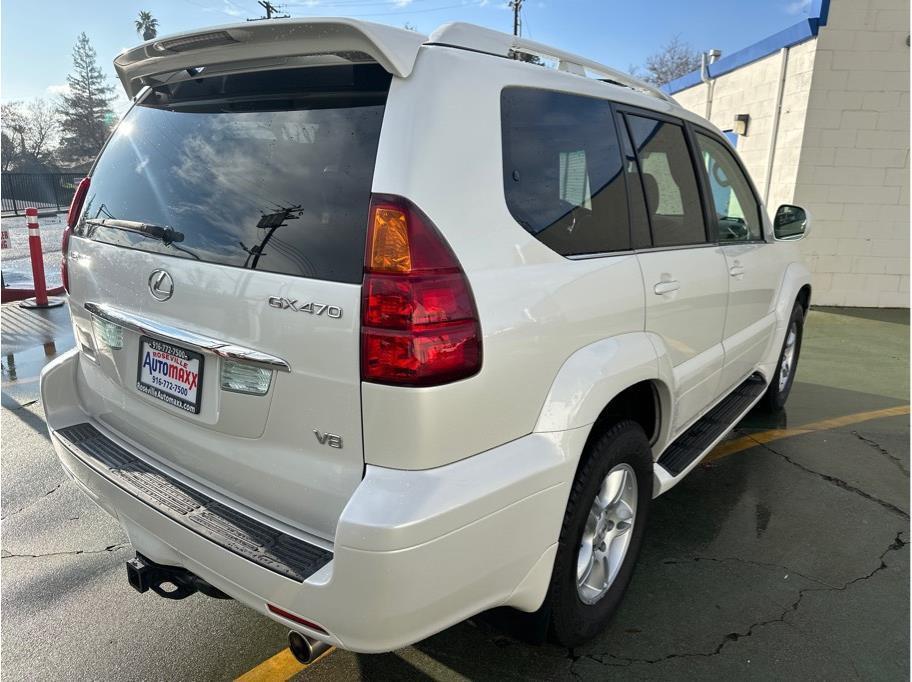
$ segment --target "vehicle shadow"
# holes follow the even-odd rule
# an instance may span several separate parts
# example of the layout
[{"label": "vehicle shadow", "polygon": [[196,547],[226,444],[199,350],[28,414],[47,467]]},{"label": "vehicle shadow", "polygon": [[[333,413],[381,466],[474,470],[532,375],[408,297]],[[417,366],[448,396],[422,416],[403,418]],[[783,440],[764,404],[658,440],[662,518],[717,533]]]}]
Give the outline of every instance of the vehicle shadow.
[{"label": "vehicle shadow", "polygon": [[[826,547],[853,542],[854,527],[831,533],[840,511],[827,509],[827,495],[843,493],[812,474],[797,472],[790,464],[758,446],[698,467],[684,481],[653,504],[641,556],[623,604],[608,627],[596,640],[572,651],[547,642],[541,619],[504,608],[486,612],[400,651],[382,655],[359,655],[343,652],[362,679],[574,679],[587,667],[598,677],[623,671],[604,668],[685,655],[709,656],[722,645],[737,640],[754,619],[760,621],[794,599],[798,590],[829,584],[826,570],[818,577],[813,567],[826,556]],[[901,405],[893,398],[804,383],[796,385],[787,411],[771,415],[755,409],[738,425],[733,437],[767,429],[783,429],[843,415]],[[781,565],[801,547],[817,547],[808,559],[794,560],[796,571]],[[817,495],[823,510],[806,496]],[[851,579],[851,567],[845,567],[845,580]]]}]

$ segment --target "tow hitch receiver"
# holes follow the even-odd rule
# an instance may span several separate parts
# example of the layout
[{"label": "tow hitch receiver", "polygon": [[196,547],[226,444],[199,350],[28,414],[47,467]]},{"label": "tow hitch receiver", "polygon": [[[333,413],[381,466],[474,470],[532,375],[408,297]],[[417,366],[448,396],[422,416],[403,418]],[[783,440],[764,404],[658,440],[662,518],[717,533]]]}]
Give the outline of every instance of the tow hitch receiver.
[{"label": "tow hitch receiver", "polygon": [[201,578],[181,567],[169,566],[158,564],[138,553],[134,557],[126,562],[128,582],[138,593],[144,593],[150,589],[163,598],[175,600],[183,599],[199,591],[208,596],[221,599],[230,599],[230,597]]}]

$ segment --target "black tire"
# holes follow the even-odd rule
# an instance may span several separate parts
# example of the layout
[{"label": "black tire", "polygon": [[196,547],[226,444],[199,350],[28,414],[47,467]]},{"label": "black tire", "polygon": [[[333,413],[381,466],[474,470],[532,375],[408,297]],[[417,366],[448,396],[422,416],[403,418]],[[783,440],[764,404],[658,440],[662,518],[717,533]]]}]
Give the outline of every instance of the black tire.
[{"label": "black tire", "polygon": [[[791,314],[777,365],[769,386],[760,404],[767,412],[777,412],[782,410],[787,400],[794,381],[801,349],[805,311],[801,303],[796,301]],[[794,349],[788,368],[789,374],[783,385],[781,382],[781,377],[784,370],[784,362],[789,342],[790,336],[793,330],[795,334]]]},{"label": "black tire", "polygon": [[[577,472],[570,494],[561,533],[546,605],[551,614],[551,637],[562,646],[573,647],[595,636],[605,627],[616,610],[629,583],[642,542],[652,496],[653,476],[651,451],[648,440],[641,426],[633,421],[625,420],[614,425],[587,448]],[[633,470],[637,484],[637,500],[630,541],[615,578],[606,592],[594,603],[587,605],[580,596],[577,584],[577,559],[587,518],[601,484],[610,471],[619,464],[627,464]]]}]

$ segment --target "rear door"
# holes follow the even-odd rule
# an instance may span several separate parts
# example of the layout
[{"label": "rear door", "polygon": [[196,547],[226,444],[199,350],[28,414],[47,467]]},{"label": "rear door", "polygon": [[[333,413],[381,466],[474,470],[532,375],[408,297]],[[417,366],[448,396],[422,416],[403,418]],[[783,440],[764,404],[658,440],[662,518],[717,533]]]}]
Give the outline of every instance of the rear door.
[{"label": "rear door", "polygon": [[[646,294],[646,329],[660,338],[672,363],[676,385],[674,430],[681,429],[717,397],[723,360],[722,342],[728,286],[725,259],[720,248],[707,240],[704,216],[697,180],[685,129],[680,121],[636,110],[625,110],[622,115],[633,149],[633,161],[628,161],[628,182],[644,200],[651,239],[638,253]],[[634,219],[634,235],[639,232]]]},{"label": "rear door", "polygon": [[70,246],[71,306],[87,362],[83,362],[85,403],[98,419],[166,465],[245,506],[328,539],[332,537],[337,518],[363,474],[360,402],[359,317],[364,242],[374,165],[390,76],[376,65],[345,65],[222,76],[154,87],[124,118],[93,170],[85,207]]},{"label": "rear door", "polygon": [[760,203],[746,175],[734,155],[716,136],[697,131],[695,137],[703,169],[704,184],[710,208],[710,232],[714,232],[725,256],[729,277],[729,302],[724,334],[725,365],[722,378],[722,390],[732,387],[753,371],[764,355],[776,322],[772,308],[774,296],[782,276],[782,264],[771,245],[765,242]]}]

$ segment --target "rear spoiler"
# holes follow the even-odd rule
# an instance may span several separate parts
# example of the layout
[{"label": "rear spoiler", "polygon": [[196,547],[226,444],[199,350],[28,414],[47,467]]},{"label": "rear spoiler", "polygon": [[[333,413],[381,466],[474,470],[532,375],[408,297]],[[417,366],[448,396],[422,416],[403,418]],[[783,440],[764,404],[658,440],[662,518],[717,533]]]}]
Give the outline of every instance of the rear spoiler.
[{"label": "rear spoiler", "polygon": [[199,69],[205,67],[206,72],[242,69],[277,68],[299,62],[301,57],[314,57],[308,63],[334,63],[375,61],[394,76],[407,77],[412,71],[419,49],[428,37],[416,32],[374,23],[342,18],[315,17],[304,19],[273,20],[230,25],[177,34],[147,42],[118,55],[114,61],[115,70],[128,96],[133,98],[146,86],[194,77]]}]

